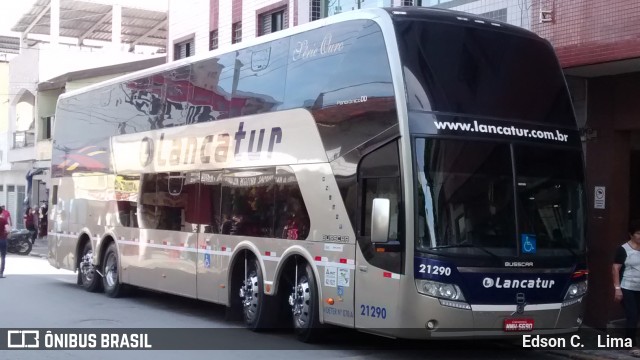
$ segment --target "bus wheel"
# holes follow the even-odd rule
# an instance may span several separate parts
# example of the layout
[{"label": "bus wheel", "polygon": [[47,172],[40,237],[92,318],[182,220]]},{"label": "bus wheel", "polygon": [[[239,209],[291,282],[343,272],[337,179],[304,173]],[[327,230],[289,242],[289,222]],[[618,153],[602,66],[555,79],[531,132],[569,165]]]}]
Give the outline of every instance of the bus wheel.
[{"label": "bus wheel", "polygon": [[84,246],[82,250],[82,255],[80,259],[78,274],[78,284],[82,286],[86,290],[90,292],[100,292],[102,289],[102,282],[96,268],[93,264],[92,260],[93,254],[91,243],[87,241]]},{"label": "bus wheel", "polygon": [[126,290],[126,285],[119,282],[119,276],[118,258],[116,244],[112,242],[109,245],[106,251],[102,262],[103,266],[103,285],[106,295],[113,298],[124,296]]},{"label": "bus wheel", "polygon": [[250,257],[245,260],[245,278],[240,287],[240,298],[242,302],[242,311],[245,325],[250,329],[255,331],[265,327],[267,319],[265,300],[265,296],[261,286],[264,282],[260,265],[255,257]]},{"label": "bus wheel", "polygon": [[289,305],[291,306],[293,314],[293,323],[296,335],[299,340],[303,342],[310,342],[318,338],[319,329],[319,319],[318,288],[310,265],[305,263],[303,266],[297,265],[298,270],[296,282],[292,293],[289,298]]}]

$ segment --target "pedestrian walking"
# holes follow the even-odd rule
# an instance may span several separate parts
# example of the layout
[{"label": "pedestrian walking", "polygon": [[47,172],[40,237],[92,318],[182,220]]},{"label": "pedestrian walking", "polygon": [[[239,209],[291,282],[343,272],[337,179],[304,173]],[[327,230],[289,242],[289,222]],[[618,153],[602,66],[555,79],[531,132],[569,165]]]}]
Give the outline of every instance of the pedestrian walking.
[{"label": "pedestrian walking", "polygon": [[622,301],[626,318],[625,338],[631,339],[633,346],[630,352],[633,357],[640,357],[640,349],[638,346],[636,337],[639,317],[640,295],[640,221],[632,221],[628,229],[629,237],[628,241],[618,247],[615,256],[612,271],[615,299],[618,302]]},{"label": "pedestrian walking", "polygon": [[4,205],[0,206],[1,211],[0,213],[0,217],[4,218],[7,222],[9,226],[13,226],[10,212],[8,211]]},{"label": "pedestrian walking", "polygon": [[4,217],[0,216],[0,278],[4,278],[5,262],[6,255],[7,251],[7,247],[8,243],[7,238],[11,228],[8,224],[7,220]]}]

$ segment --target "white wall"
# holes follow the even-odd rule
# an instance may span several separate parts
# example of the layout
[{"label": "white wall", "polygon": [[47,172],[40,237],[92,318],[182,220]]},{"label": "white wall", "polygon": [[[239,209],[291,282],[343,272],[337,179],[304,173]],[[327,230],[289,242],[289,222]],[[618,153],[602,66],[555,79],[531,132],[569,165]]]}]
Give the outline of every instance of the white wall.
[{"label": "white wall", "polygon": [[0,134],[0,148],[7,150],[3,154],[3,160],[0,166],[0,171],[8,170],[12,168],[8,158],[8,154],[11,150],[13,138],[13,134],[16,130],[17,107],[20,97],[27,91],[35,96],[39,74],[38,70],[39,52],[38,46],[31,48],[22,48],[20,55],[11,60],[9,66],[9,84],[10,102],[7,131]]},{"label": "white wall", "polygon": [[[174,58],[174,43],[182,41],[193,36],[195,41],[195,53],[198,54],[209,50],[209,40],[210,0],[169,0],[169,22],[167,52],[168,55],[167,60],[172,62]],[[229,0],[221,0],[221,2],[232,2]]]},{"label": "white wall", "polygon": [[[210,14],[210,0],[169,0],[168,61],[173,61],[173,44],[187,38],[194,35],[196,55],[208,51]],[[468,2],[458,0],[454,0],[449,3],[441,1],[440,7],[477,14],[481,14],[505,8],[507,9],[507,22],[514,25],[530,29],[531,19],[531,0],[480,0]],[[279,0],[243,0],[242,5],[243,41],[256,37],[256,11],[273,4],[281,2]],[[219,47],[222,48],[231,44],[232,14],[232,8],[238,4],[238,0],[219,0],[218,38]],[[293,27],[295,3],[298,3],[297,11],[298,25],[309,22],[310,10],[309,0],[288,0],[289,12],[289,27]],[[367,0],[361,2],[361,8],[368,8],[384,6],[398,6],[402,0]],[[357,0],[339,0],[343,12],[350,11],[357,7]],[[424,5],[429,1],[423,0]]]}]

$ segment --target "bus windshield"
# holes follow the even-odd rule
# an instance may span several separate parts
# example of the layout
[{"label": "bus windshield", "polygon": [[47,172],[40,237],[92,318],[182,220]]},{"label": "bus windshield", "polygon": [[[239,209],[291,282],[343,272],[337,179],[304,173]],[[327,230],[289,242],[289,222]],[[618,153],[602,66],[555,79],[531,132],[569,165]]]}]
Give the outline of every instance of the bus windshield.
[{"label": "bus windshield", "polygon": [[486,24],[479,25],[463,21],[447,22],[404,19],[395,22],[399,48],[406,84],[408,106],[410,110],[454,113],[508,119],[515,119],[562,126],[576,127],[565,81],[551,45],[542,40],[529,35],[504,31],[500,28]]},{"label": "bus windshield", "polygon": [[[543,256],[570,255],[584,250],[584,211],[583,162],[579,149],[544,148],[538,145],[523,145],[498,142],[420,138],[415,139],[415,158],[417,169],[417,198],[416,245],[418,251],[436,251],[443,253],[486,256],[487,250],[493,255],[506,256],[517,256],[522,254]],[[536,248],[534,252],[519,249],[523,236],[535,240]]]}]

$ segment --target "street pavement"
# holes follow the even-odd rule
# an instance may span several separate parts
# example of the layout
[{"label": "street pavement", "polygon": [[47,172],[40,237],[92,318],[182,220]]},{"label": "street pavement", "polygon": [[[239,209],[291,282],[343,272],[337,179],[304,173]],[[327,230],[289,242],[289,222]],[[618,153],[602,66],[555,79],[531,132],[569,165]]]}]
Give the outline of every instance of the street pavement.
[{"label": "street pavement", "polygon": [[[629,354],[629,350],[603,350],[599,349],[595,350],[593,346],[588,345],[589,350],[578,349],[572,350],[559,349],[557,350],[547,350],[547,353],[561,357],[573,359],[595,360],[600,359],[616,359],[620,360],[633,359],[637,359]],[[606,338],[607,333],[603,331],[587,327],[583,327],[580,333],[582,339],[586,339],[585,344],[593,344],[598,335],[601,335],[601,337]],[[47,259],[48,247],[46,239],[37,239],[30,254],[32,256]]]}]

